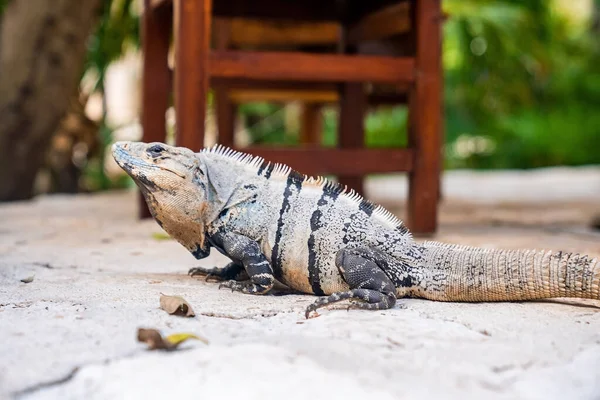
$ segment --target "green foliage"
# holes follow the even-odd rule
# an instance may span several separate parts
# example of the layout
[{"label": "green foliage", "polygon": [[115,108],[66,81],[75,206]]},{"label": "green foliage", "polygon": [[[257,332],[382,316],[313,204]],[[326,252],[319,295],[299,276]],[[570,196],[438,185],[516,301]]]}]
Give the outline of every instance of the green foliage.
[{"label": "green foliage", "polygon": [[[597,109],[600,104],[600,41],[596,40],[600,30],[588,24],[570,20],[558,9],[556,0],[444,0],[443,5],[449,17],[444,26],[445,112],[446,166],[450,168],[529,168],[556,165],[576,165],[600,163],[600,154],[597,150],[600,139],[600,117]],[[406,108],[379,109],[369,114],[366,123],[366,142],[369,147],[390,146],[404,146],[406,142]],[[259,141],[266,136],[272,142],[290,143],[291,139],[283,133],[283,122],[277,123],[277,117],[271,116],[268,124],[258,124],[250,131]],[[336,142],[337,115],[331,108],[324,112],[325,122],[323,144],[333,146]],[[595,0],[596,8],[600,10],[600,0]],[[244,111],[253,114],[252,108]]]},{"label": "green foliage", "polygon": [[139,17],[133,10],[135,0],[104,0],[101,18],[94,34],[89,41],[88,48],[87,60],[85,68],[86,72],[91,69],[95,70],[98,75],[97,83],[94,90],[104,91],[104,81],[106,72],[110,64],[122,56],[128,46],[139,47]]},{"label": "green foliage", "polygon": [[[294,145],[298,144],[298,132],[286,132],[283,116],[285,110],[283,106],[266,103],[252,103],[241,105],[240,110],[246,121],[246,128],[255,144],[271,144]],[[370,147],[399,147],[406,146],[407,140],[406,135],[407,119],[408,115],[406,107],[392,107],[388,108],[382,108],[377,111],[368,114],[365,123],[366,144]],[[337,143],[337,123],[338,115],[337,110],[331,107],[326,107],[323,111],[323,131],[321,145],[333,148]]]},{"label": "green foliage", "polygon": [[391,108],[383,108],[371,113],[367,117],[365,127],[366,145],[370,147],[405,147],[407,144],[407,129],[408,111],[406,107],[395,107]]},{"label": "green foliage", "polygon": [[10,0],[0,0],[0,16],[2,16],[4,11],[4,10],[8,4]]},{"label": "green foliage", "polygon": [[[449,167],[494,168],[528,168],[555,165],[575,165],[600,163],[597,144],[600,140],[600,118],[597,113],[597,106],[600,102],[600,56],[595,34],[587,25],[573,23],[555,9],[554,2],[540,0],[518,1],[445,0],[444,5],[451,17],[445,26],[444,40],[446,138],[448,146],[447,161]],[[476,147],[472,140],[485,139],[489,145]]]},{"label": "green foliage", "polygon": [[[96,78],[92,91],[104,94],[106,73],[110,64],[120,58],[128,48],[139,48],[139,15],[134,11],[135,0],[104,0],[101,18],[95,32],[89,40],[87,57],[84,71],[84,75],[92,71]],[[125,177],[115,180],[109,178],[104,171],[105,159],[105,150],[112,142],[112,134],[114,127],[108,126],[106,122],[106,105],[104,104],[103,116],[100,122],[99,139],[101,151],[98,156],[90,159],[84,172],[85,181],[90,190],[102,190],[125,187],[130,185],[131,181]]]},{"label": "green foliage", "polygon": [[239,111],[243,115],[247,131],[250,135],[254,143],[267,144],[281,144],[292,145],[297,144],[297,135],[292,135],[286,134],[284,119],[285,108],[283,106],[264,102],[255,102],[241,105]]}]

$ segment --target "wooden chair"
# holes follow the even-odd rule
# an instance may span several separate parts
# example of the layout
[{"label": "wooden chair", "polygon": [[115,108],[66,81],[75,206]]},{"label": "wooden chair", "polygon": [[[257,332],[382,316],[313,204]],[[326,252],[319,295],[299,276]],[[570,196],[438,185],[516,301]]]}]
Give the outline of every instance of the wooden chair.
[{"label": "wooden chair", "polygon": [[[323,128],[321,113],[323,105],[339,104],[339,95],[336,84],[310,83],[265,82],[239,81],[232,83],[221,82],[218,86],[213,84],[215,96],[218,136],[219,143],[230,147],[234,147],[234,132],[238,105],[250,102],[264,102],[279,103],[300,102],[302,106],[300,121],[299,141],[302,146],[320,145]],[[242,18],[213,18],[213,35],[216,50],[250,50],[254,51],[297,50],[309,48],[313,51],[340,51],[344,45],[342,25],[338,22],[273,21]],[[384,15],[389,21],[392,17],[396,23],[388,25],[387,30],[378,32],[390,37],[410,32],[410,11],[409,2],[393,5],[370,16],[369,20],[378,23]],[[392,90],[382,91],[379,87],[371,85],[367,91],[368,106],[407,104],[408,87],[396,87]],[[356,26],[352,33],[359,32],[366,36],[364,26]],[[362,193],[362,182],[356,182],[352,187]],[[349,42],[356,45],[355,39],[350,36]]]},{"label": "wooden chair", "polygon": [[[338,98],[335,84],[311,84],[292,82],[264,82],[239,79],[233,82],[221,82],[213,85],[217,119],[218,141],[225,146],[234,147],[234,134],[238,105],[250,102],[262,102],[279,103],[302,102],[302,115],[300,123],[300,144],[305,145],[318,145],[322,129],[320,116],[321,106],[327,103],[337,103]],[[289,21],[263,20],[244,18],[224,18],[218,17],[213,19],[212,37],[216,50],[237,50],[268,51],[297,50],[309,46],[314,50],[331,51],[340,45],[342,39],[340,23],[325,21]]]},{"label": "wooden chair", "polygon": [[[303,173],[311,175],[330,174],[337,175],[340,182],[351,187],[358,187],[364,174],[409,171],[408,225],[415,234],[431,234],[436,230],[441,156],[442,87],[440,26],[443,19],[439,0],[370,0],[304,0],[300,2],[288,0],[222,0],[214,3],[210,0],[145,0],[142,37],[144,50],[142,117],[143,141],[165,141],[165,116],[172,85],[176,110],[177,144],[197,151],[204,146],[204,125],[208,87],[223,85],[230,89],[234,85],[262,88],[270,86],[319,85],[335,89],[340,108],[338,148],[330,149],[307,146],[295,148],[254,147],[239,149],[276,162],[283,162]],[[212,17],[262,19],[278,21],[288,20],[339,23],[343,33],[342,53],[323,53],[211,49]],[[379,149],[364,149],[363,119],[369,98],[364,89],[366,83],[408,87],[409,111],[409,148]],[[385,10],[403,3],[410,3],[410,31],[404,38],[407,46],[401,46],[406,54],[392,56],[360,53],[360,44],[367,42],[375,43],[397,28],[398,19]],[[173,86],[167,61],[171,32],[175,35],[175,70]]]}]

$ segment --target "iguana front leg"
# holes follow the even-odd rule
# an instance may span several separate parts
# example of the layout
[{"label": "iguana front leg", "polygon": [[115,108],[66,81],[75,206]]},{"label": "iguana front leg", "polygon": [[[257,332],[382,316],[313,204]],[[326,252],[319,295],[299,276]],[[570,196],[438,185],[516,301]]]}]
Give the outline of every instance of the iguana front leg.
[{"label": "iguana front leg", "polygon": [[205,275],[205,280],[208,281],[212,277],[216,278],[217,281],[228,280],[244,281],[249,279],[243,265],[237,262],[229,262],[225,267],[221,268],[215,267],[211,268],[201,267],[196,267],[192,268],[188,271],[188,275],[192,276],[201,275]]},{"label": "iguana front leg", "polygon": [[245,282],[239,282],[232,280],[222,283],[219,287],[226,287],[236,291],[252,294],[265,294],[272,288],[275,280],[271,265],[265,256],[261,251],[259,244],[255,241],[245,236],[234,233],[216,233],[211,238],[214,244],[218,246],[235,264],[242,265],[250,280]]},{"label": "iguana front leg", "polygon": [[362,302],[354,302],[350,307],[355,308],[375,310],[380,309],[388,309],[394,306],[396,300],[395,287],[391,280],[383,271],[380,266],[386,263],[383,255],[375,249],[369,248],[355,248],[351,249],[342,249],[337,253],[335,262],[338,269],[350,287],[349,291],[335,293],[327,297],[323,297],[307,307],[305,315],[307,319],[312,312],[323,306],[347,299],[356,299]]}]

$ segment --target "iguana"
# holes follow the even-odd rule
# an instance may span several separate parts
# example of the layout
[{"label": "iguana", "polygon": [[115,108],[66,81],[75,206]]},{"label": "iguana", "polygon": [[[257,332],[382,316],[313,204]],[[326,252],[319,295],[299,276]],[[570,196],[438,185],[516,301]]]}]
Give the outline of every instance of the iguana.
[{"label": "iguana", "polygon": [[440,301],[511,301],[560,297],[600,299],[600,261],[588,256],[564,252],[487,249],[429,241],[417,243],[402,222],[381,206],[366,200],[356,193],[322,177],[313,178],[301,174],[284,165],[267,162],[260,158],[216,145],[196,153],[186,148],[169,146],[162,143],[118,142],[112,148],[114,159],[133,179],[139,187],[156,222],[198,259],[206,258],[213,247],[232,260],[223,268],[191,268],[189,275],[213,275],[224,282],[220,286],[251,294],[264,294],[270,291],[276,280],[299,292],[323,296],[306,308],[306,318],[320,307],[346,299],[352,300],[351,307],[374,310],[390,309],[400,297],[417,297]]}]

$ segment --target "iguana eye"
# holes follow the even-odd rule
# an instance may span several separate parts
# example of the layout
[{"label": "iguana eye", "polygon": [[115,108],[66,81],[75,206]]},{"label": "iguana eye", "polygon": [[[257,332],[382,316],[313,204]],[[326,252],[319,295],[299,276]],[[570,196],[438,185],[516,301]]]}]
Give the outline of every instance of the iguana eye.
[{"label": "iguana eye", "polygon": [[155,144],[148,148],[147,151],[151,156],[156,157],[160,155],[165,149],[161,145]]}]

